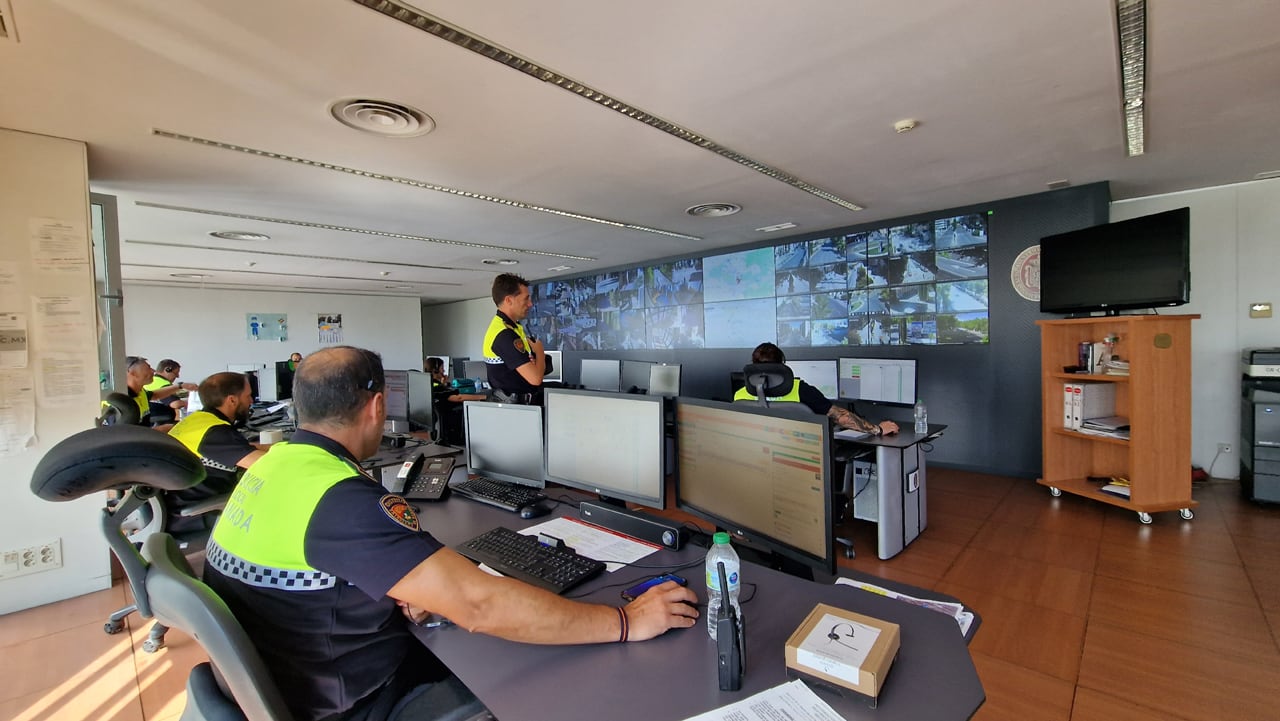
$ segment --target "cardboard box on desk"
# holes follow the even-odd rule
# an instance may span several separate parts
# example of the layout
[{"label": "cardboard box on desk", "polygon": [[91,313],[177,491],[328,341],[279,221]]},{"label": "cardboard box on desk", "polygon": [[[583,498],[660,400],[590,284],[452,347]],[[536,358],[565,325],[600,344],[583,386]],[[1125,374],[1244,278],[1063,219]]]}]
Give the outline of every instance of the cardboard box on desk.
[{"label": "cardboard box on desk", "polygon": [[786,642],[785,651],[786,665],[789,671],[874,698],[878,696],[900,647],[900,630],[899,625],[824,604],[818,604]]}]

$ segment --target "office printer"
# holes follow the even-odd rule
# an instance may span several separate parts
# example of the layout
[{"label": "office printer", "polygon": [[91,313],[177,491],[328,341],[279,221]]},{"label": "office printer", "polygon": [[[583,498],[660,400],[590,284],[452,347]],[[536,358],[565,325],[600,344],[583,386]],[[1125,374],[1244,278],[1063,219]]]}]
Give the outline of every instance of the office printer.
[{"label": "office printer", "polygon": [[1246,348],[1242,353],[1241,360],[1243,376],[1255,378],[1280,378],[1280,348]]}]

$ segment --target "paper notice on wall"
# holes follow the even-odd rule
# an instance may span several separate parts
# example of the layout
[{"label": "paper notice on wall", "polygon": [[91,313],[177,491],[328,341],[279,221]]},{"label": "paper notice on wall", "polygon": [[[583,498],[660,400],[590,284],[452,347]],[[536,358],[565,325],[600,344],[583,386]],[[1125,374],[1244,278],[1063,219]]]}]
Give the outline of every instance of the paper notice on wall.
[{"label": "paper notice on wall", "polygon": [[12,456],[34,445],[35,441],[34,422],[35,418],[34,399],[34,392],[31,372],[26,370],[0,371],[0,457]]},{"label": "paper notice on wall", "polygon": [[89,264],[89,245],[87,232],[83,222],[48,218],[32,218],[28,221],[31,246],[31,263],[37,270],[51,272],[77,272],[82,270]]},{"label": "paper notice on wall", "polygon": [[46,296],[32,298],[33,314],[32,330],[34,346],[37,350],[65,350],[82,349],[95,346],[94,326],[95,314],[89,297],[81,296]]},{"label": "paper notice on wall", "polygon": [[9,312],[0,311],[0,369],[15,369],[26,368],[28,364],[28,339],[25,313]]},{"label": "paper notice on wall", "polygon": [[91,389],[86,381],[86,362],[80,354],[58,352],[37,354],[36,359],[36,397],[38,405],[42,407],[66,407],[84,403],[87,395],[96,397],[96,388]]},{"label": "paper notice on wall", "polygon": [[26,292],[23,286],[19,263],[12,261],[0,261],[0,308],[17,308],[25,305]]}]

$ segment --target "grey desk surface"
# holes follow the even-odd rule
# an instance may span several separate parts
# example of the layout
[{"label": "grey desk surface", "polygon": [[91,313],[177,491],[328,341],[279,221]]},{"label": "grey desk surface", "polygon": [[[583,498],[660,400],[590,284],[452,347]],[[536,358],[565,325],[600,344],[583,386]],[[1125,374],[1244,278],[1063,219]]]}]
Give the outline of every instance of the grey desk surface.
[{"label": "grey desk surface", "polygon": [[922,435],[915,433],[910,426],[902,426],[898,433],[878,436],[867,436],[854,440],[848,440],[839,438],[835,439],[836,444],[848,443],[869,446],[880,446],[896,448],[906,448],[918,443],[933,439],[942,434],[948,425],[943,424],[928,424],[928,432]]},{"label": "grey desk surface", "polygon": [[[747,620],[746,674],[741,692],[720,692],[717,680],[714,645],[701,618],[694,628],[674,631],[642,643],[563,646],[539,646],[515,643],[451,627],[415,630],[421,640],[467,684],[499,719],[563,721],[609,719],[678,720],[722,706],[787,681],[783,650],[786,640],[817,602],[824,602],[901,625],[901,649],[874,710],[864,698],[818,689],[819,694],[847,719],[969,719],[986,698],[965,642],[952,618],[848,587],[811,582],[744,562],[744,615]],[[519,529],[539,522],[456,497],[442,504],[420,504],[422,524],[445,544],[455,545],[497,525]],[[661,571],[654,569],[624,568],[595,579],[568,594],[608,605],[621,605],[620,590]],[[694,545],[677,551],[660,550],[639,563],[669,568],[694,563],[682,573],[703,604],[707,600],[701,562],[706,549]],[[562,505],[559,512],[574,516],[574,510]],[[553,498],[561,495],[560,489],[548,489]]]}]

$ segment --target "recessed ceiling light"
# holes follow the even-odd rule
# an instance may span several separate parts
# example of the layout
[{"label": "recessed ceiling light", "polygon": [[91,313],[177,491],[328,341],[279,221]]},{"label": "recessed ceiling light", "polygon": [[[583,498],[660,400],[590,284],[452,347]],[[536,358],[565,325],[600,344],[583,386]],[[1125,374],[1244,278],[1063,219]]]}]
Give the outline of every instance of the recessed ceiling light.
[{"label": "recessed ceiling light", "polygon": [[481,262],[488,265],[495,265],[512,266],[517,265],[520,261],[513,259],[506,259],[484,258]]},{"label": "recessed ceiling light", "polygon": [[1060,179],[1047,182],[1046,185],[1049,189],[1057,189],[1064,188],[1070,186],[1070,181],[1067,179]]},{"label": "recessed ceiling light", "polygon": [[795,223],[791,222],[785,222],[777,224],[762,227],[755,229],[759,232],[769,233],[797,227]]},{"label": "recessed ceiling light", "polygon": [[900,134],[908,132],[918,127],[919,121],[912,119],[904,119],[896,122],[893,125],[894,131]]},{"label": "recessed ceiling light", "polygon": [[686,209],[686,213],[692,216],[702,218],[710,218],[727,216],[738,213],[742,210],[741,206],[730,203],[705,203],[692,206]]},{"label": "recessed ceiling light", "polygon": [[1260,180],[1276,178],[1280,177],[1280,170],[1276,170],[1274,171],[1269,171],[1261,172],[1255,175],[1255,179]]},{"label": "recessed ceiling light", "polygon": [[330,114],[342,124],[362,132],[391,137],[415,137],[431,132],[435,127],[434,119],[414,107],[388,101],[358,98],[348,98],[335,101],[330,107]]},{"label": "recessed ceiling light", "polygon": [[566,271],[572,269],[572,266],[566,265],[559,265],[546,269],[550,272],[559,272]]},{"label": "recessed ceiling light", "polygon": [[186,279],[202,279],[210,277],[209,275],[197,273],[171,273],[170,277]]},{"label": "recessed ceiling light", "polygon": [[270,240],[270,236],[265,234],[253,232],[241,231],[216,231],[208,233],[210,236],[222,239],[245,241],[265,241]]}]

